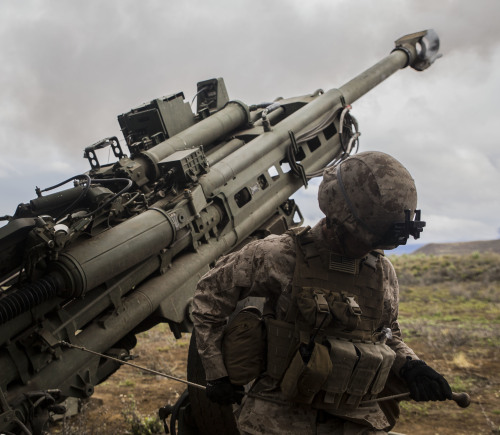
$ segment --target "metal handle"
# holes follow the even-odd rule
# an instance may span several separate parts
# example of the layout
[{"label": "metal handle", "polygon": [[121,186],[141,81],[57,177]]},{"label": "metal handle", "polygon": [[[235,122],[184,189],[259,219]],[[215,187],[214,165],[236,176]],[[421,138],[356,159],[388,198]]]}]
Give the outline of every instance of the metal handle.
[{"label": "metal handle", "polygon": [[[458,406],[462,408],[466,408],[470,405],[471,401],[470,396],[466,393],[457,393],[453,392],[452,395],[451,400],[455,401]],[[409,392],[388,396],[377,398],[372,400],[360,402],[364,405],[384,401],[396,399],[402,399],[410,396]]]}]

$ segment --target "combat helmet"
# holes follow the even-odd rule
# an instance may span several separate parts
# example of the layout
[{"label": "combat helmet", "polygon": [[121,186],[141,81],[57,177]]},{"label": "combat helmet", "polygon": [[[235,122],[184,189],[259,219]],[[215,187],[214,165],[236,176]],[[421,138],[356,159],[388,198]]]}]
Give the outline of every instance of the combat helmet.
[{"label": "combat helmet", "polygon": [[396,159],[386,153],[369,151],[354,155],[344,160],[335,166],[325,169],[318,193],[319,208],[325,213],[328,222],[337,228],[354,236],[358,240],[372,248],[392,249],[399,245],[405,244],[410,235],[417,239],[425,226],[425,222],[420,221],[420,210],[416,210],[417,194],[414,181],[407,169]]}]

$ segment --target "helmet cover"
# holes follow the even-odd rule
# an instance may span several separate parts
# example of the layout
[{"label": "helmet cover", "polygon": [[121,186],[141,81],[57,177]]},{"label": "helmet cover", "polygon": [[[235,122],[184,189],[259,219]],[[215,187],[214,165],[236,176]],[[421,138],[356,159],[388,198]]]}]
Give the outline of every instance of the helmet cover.
[{"label": "helmet cover", "polygon": [[417,203],[417,194],[414,181],[407,169],[397,160],[390,155],[380,152],[368,151],[351,156],[337,165],[325,169],[318,193],[319,207],[333,224],[341,227],[359,240],[375,248],[384,246],[384,238],[396,223],[406,222],[405,210],[415,211]]}]

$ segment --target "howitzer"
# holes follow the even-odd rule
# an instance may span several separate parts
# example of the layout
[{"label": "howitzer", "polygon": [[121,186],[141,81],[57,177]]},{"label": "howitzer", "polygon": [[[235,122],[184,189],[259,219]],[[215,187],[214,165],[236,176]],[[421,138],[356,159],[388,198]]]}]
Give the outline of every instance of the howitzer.
[{"label": "howitzer", "polygon": [[[220,256],[239,247],[251,238],[282,232],[302,221],[299,209],[289,197],[329,165],[347,157],[356,148],[357,123],[348,113],[350,104],[398,70],[409,65],[418,70],[426,69],[438,56],[439,40],[433,31],[424,31],[400,38],[391,54],[338,89],[250,106],[238,101],[230,101],[222,78],[198,82],[196,114],[180,93],[152,101],[118,117],[130,155],[125,155],[117,137],[107,138],[84,149],[92,169],[51,188],[36,191],[38,197],[20,205],[5,227],[0,228],[1,257],[0,266],[0,432],[41,433],[49,413],[62,411],[57,404],[65,397],[87,398],[93,394],[94,387],[115,372],[121,364],[69,348],[58,347],[57,343],[64,341],[125,359],[136,342],[135,335],[161,322],[168,322],[175,336],[190,330],[189,303],[198,280]],[[118,161],[101,166],[96,151],[109,146]],[[74,187],[49,193],[71,181]]]}]

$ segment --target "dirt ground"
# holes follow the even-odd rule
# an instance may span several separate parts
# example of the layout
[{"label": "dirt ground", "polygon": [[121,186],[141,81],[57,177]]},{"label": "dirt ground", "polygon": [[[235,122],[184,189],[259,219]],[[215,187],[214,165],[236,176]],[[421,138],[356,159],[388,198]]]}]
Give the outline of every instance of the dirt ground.
[{"label": "dirt ground", "polygon": [[456,349],[448,354],[455,355],[452,361],[433,358],[433,353],[424,347],[412,343],[412,347],[419,356],[441,372],[450,383],[456,392],[467,392],[471,399],[471,404],[467,409],[460,408],[454,401],[438,402],[430,402],[419,404],[411,401],[403,402],[401,417],[393,431],[409,434],[432,434],[436,435],[469,434],[500,434],[500,362],[498,358],[498,350],[487,350],[483,352],[466,348]]},{"label": "dirt ground", "polygon": [[[159,408],[168,405],[173,405],[185,389],[185,384],[167,379],[167,378],[125,365],[121,368],[106,381],[96,387],[93,395],[87,402],[79,404],[80,411],[78,415],[56,422],[52,427],[51,433],[87,435],[116,434],[138,434],[163,433],[163,423],[152,424],[157,419]],[[187,357],[190,335],[186,334],[179,340],[175,340],[167,326],[161,325],[138,336],[138,344],[132,351],[134,358],[131,363],[182,379],[186,379]]]},{"label": "dirt ground", "polygon": [[[414,434],[456,435],[461,434],[488,434],[499,433],[500,421],[500,363],[497,350],[473,351],[469,349],[454,349],[455,355],[464,355],[450,361],[434,359],[429,350],[417,344],[413,348],[419,355],[441,371],[448,380],[453,380],[455,390],[466,391],[471,395],[472,403],[468,409],[459,408],[454,402],[431,402],[420,404],[413,402],[404,402],[401,419],[393,430],[399,433]],[[124,366],[107,381],[96,387],[95,393],[89,401],[81,405],[81,411],[78,415],[59,422],[53,426],[51,433],[88,435],[134,433],[138,434],[163,433],[163,429],[156,419],[158,409],[168,404],[173,404],[186,388],[183,384],[130,367]],[[133,363],[185,379],[187,354],[189,343],[189,333],[177,342],[172,336],[167,327],[161,326],[142,334],[139,338],[139,343],[133,352],[137,356]],[[466,380],[457,386],[457,379]]]}]

